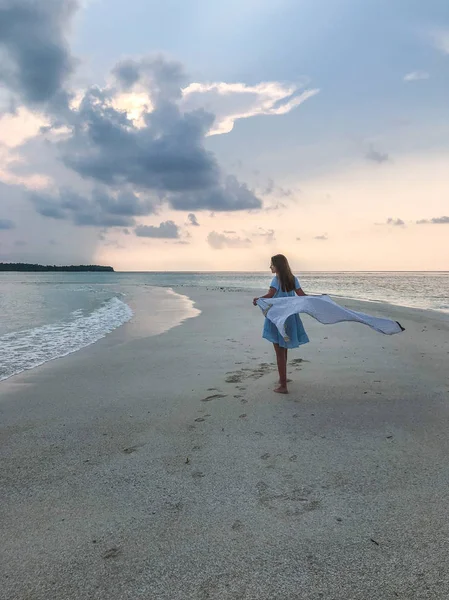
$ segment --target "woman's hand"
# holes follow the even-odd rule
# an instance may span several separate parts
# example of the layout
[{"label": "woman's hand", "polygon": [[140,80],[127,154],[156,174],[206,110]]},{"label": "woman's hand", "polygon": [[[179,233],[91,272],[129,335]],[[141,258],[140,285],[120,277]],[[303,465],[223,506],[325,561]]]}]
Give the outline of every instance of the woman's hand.
[{"label": "woman's hand", "polygon": [[253,299],[253,305],[256,306],[257,304],[257,300],[260,299],[256,297],[256,298]]}]

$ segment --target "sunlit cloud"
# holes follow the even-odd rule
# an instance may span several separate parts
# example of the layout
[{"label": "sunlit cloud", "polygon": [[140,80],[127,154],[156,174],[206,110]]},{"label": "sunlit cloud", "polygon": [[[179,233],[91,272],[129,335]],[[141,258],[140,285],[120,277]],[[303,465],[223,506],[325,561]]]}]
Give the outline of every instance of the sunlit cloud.
[{"label": "sunlit cloud", "polygon": [[[182,90],[182,98],[180,104],[181,111],[189,111],[202,108],[214,115],[215,119],[212,127],[208,133],[209,136],[223,134],[231,132],[237,120],[264,115],[269,116],[284,115],[290,112],[307,100],[319,93],[319,89],[310,89],[301,91],[297,85],[285,85],[278,82],[266,82],[251,86],[241,83],[236,83],[214,82],[216,83],[192,83]],[[150,94],[143,90],[135,90],[116,95],[112,102],[114,108],[125,111],[137,127],[144,127],[143,114],[152,111],[153,105]]]},{"label": "sunlit cloud", "polygon": [[236,120],[263,115],[283,115],[288,113],[310,98],[319,93],[319,89],[310,89],[302,91],[295,85],[285,85],[278,82],[265,82],[254,86],[250,86],[243,83],[234,83],[217,82],[213,83],[193,83],[183,90],[183,105],[189,109],[201,107],[211,111],[215,116],[215,121],[209,135],[214,135],[228,133],[233,129]]}]

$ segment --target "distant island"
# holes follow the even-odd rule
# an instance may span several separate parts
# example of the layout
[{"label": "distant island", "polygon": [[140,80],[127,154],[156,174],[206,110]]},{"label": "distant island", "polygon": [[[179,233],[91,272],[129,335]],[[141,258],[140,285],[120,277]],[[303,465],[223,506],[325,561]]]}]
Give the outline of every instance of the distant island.
[{"label": "distant island", "polygon": [[32,272],[46,272],[50,271],[67,272],[114,272],[114,268],[110,266],[88,265],[75,265],[67,266],[45,265],[21,263],[0,263],[0,271],[9,271]]}]

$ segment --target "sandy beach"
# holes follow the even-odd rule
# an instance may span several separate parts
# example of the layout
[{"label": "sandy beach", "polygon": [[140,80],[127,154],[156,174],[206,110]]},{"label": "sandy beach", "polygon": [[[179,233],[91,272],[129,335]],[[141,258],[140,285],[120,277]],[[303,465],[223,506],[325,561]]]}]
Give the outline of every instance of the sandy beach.
[{"label": "sandy beach", "polygon": [[449,597],[448,443],[449,411],[449,315],[379,304],[345,301],[346,306],[400,321],[407,331],[400,335],[387,337],[355,323],[324,326],[304,316],[311,343],[289,354],[290,395],[283,397],[272,392],[276,379],[273,348],[261,338],[263,319],[259,309],[251,306],[252,293],[182,288],[202,314],[152,338],[137,334],[133,321],[88,348],[0,383],[1,497],[0,598],[7,600],[156,600],[250,600],[318,600],[445,599]]}]

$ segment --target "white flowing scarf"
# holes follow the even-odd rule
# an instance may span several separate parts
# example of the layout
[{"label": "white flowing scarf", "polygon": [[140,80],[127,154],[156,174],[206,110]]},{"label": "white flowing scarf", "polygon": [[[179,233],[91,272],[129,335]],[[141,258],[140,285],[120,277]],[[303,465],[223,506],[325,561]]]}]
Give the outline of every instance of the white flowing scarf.
[{"label": "white flowing scarf", "polygon": [[384,318],[376,317],[339,306],[328,295],[312,296],[297,296],[265,299],[261,298],[256,301],[263,313],[277,328],[284,340],[288,342],[289,338],[285,329],[285,323],[289,316],[300,313],[307,314],[324,324],[332,324],[349,321],[359,322],[370,327],[376,331],[388,335],[392,335],[404,331],[403,327],[396,321]]}]

